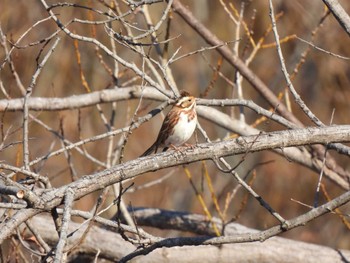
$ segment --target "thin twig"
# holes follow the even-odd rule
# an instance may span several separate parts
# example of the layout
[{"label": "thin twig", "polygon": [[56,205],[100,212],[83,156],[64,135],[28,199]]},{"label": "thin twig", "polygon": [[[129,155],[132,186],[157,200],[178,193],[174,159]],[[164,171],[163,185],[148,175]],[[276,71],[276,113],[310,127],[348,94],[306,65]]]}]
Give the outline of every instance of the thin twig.
[{"label": "thin twig", "polygon": [[28,141],[29,133],[29,115],[28,102],[27,104],[28,99],[31,95],[34,87],[35,87],[37,79],[40,74],[42,69],[58,44],[60,40],[61,39],[57,37],[54,43],[43,59],[39,64],[34,74],[33,74],[31,82],[26,91],[23,102],[23,155],[24,169],[30,171],[29,158],[29,145]]},{"label": "thin twig", "polygon": [[[323,176],[325,165],[327,157],[328,148],[328,144],[326,144],[325,148],[324,155],[322,163],[322,168],[320,173],[318,182],[317,187],[315,194],[314,201],[314,207],[316,207],[318,206],[319,198],[320,188]],[[329,125],[332,125],[335,111],[335,109],[333,109]]]},{"label": "thin twig", "polygon": [[350,57],[346,57],[341,55],[336,54],[332,52],[319,47],[314,44],[313,43],[303,39],[297,36],[295,37],[302,42],[307,44],[311,46],[313,48],[324,53],[331,55],[331,56],[345,60],[350,60]]},{"label": "thin twig", "polygon": [[272,29],[275,37],[276,44],[278,56],[281,66],[282,71],[288,87],[293,96],[295,101],[298,105],[303,111],[310,119],[312,121],[318,126],[320,127],[324,127],[325,126],[316,116],[303,101],[300,96],[295,89],[293,85],[289,76],[289,74],[286,67],[280,44],[279,35],[277,29],[277,28],[272,0],[269,0],[270,16],[272,25]]}]

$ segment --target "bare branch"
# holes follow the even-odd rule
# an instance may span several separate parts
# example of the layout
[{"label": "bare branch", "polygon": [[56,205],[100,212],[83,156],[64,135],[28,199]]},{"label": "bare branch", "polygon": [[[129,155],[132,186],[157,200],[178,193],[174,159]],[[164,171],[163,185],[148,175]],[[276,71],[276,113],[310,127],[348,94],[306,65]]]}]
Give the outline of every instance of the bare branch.
[{"label": "bare branch", "polygon": [[329,202],[302,215],[289,220],[285,222],[285,225],[281,226],[279,225],[263,231],[255,233],[250,233],[238,234],[233,236],[213,237],[206,236],[202,237],[167,238],[152,245],[146,248],[141,249],[126,256],[119,262],[126,262],[131,259],[137,256],[142,255],[146,255],[158,248],[165,247],[183,246],[188,245],[192,246],[197,245],[218,245],[230,243],[237,243],[257,241],[264,241],[269,238],[290,229],[302,226],[308,222],[318,217],[330,212],[336,208],[345,204],[350,201],[350,193],[349,191],[345,193]]},{"label": "bare branch", "polygon": [[[279,261],[283,261],[287,258],[291,261],[296,262],[308,258],[310,263],[343,262],[343,259],[350,259],[350,251],[346,250],[337,250],[328,247],[305,243],[279,237],[273,237],[263,242],[255,242],[240,244],[239,243],[223,245],[219,247],[215,246],[200,246],[196,247],[190,246],[167,248],[156,250],[151,254],[147,255],[147,260],[154,261],[170,260],[168,258],[179,259],[171,262],[202,262],[205,260],[209,262],[216,262],[220,259],[224,262],[231,262],[234,260],[238,262],[246,261],[248,259],[255,261],[271,261],[272,258]],[[206,235],[210,229],[206,218],[202,215],[156,209],[135,208],[134,216],[136,217],[139,225],[158,227],[162,229],[176,229],[176,230],[193,232]],[[124,256],[132,252],[136,249],[133,245],[124,241],[115,231],[110,231],[94,226],[91,230],[90,237],[83,244],[81,248],[88,255],[95,255],[96,251],[100,251],[100,258],[118,261]],[[58,241],[52,221],[47,216],[37,216],[33,220],[32,224],[43,237],[47,241],[54,244]],[[233,236],[251,233],[261,233],[256,230],[248,228],[236,223],[231,223],[224,228],[227,236]],[[78,229],[78,224],[70,221],[69,230]],[[214,218],[214,220],[219,227],[221,222],[218,218]],[[72,236],[70,242],[74,242],[79,233],[76,235]],[[31,234],[25,231],[25,237]]]},{"label": "bare branch", "polygon": [[[349,123],[347,97],[349,56],[342,28],[330,21],[332,12],[346,30],[347,14],[337,1],[265,2],[194,1],[183,5],[180,0],[117,0],[76,3],[41,0],[30,11],[24,3],[5,4],[4,23],[0,28],[0,124],[0,259],[38,260],[50,262],[93,260],[125,261],[139,255],[148,255],[133,260],[159,262],[175,257],[174,262],[221,261],[282,261],[286,258],[302,262],[300,256],[343,261],[350,258],[349,252],[280,239],[274,236],[306,224],[300,232],[310,231],[319,242],[335,248],[347,241],[347,237],[341,230],[350,227],[345,207],[337,208],[349,202],[350,176],[346,162],[350,155],[350,125],[323,125],[334,108],[331,124]],[[197,129],[189,143],[146,157],[138,157],[154,138],[170,105],[177,107],[179,114],[169,121],[173,125],[187,114],[177,105],[182,88],[196,97]],[[230,223],[239,218],[261,230],[246,229]],[[148,207],[168,206],[174,212],[155,210],[133,208],[140,205]],[[316,188],[320,207],[309,206]],[[190,237],[178,231],[176,237],[168,238],[171,229],[193,233]],[[26,19],[17,14],[20,8],[33,14]],[[296,65],[289,77],[287,60]],[[190,214],[202,208],[207,217]],[[187,133],[185,122],[175,133]],[[341,233],[338,238],[328,238],[331,231]],[[186,191],[189,183],[193,187],[194,193]],[[71,221],[72,217],[79,219],[79,225]],[[282,10],[275,17],[273,8]],[[291,199],[298,200],[298,204],[288,203]],[[317,39],[322,39],[322,45],[316,45]],[[310,54],[312,48],[321,51]],[[269,166],[255,165],[270,162]],[[330,7],[322,9],[324,2]],[[293,99],[300,105],[295,107]],[[188,210],[188,214],[177,211]],[[214,218],[216,212],[221,219]]]},{"label": "bare branch", "polygon": [[[320,128],[308,128],[286,131],[273,132],[262,134],[257,138],[255,136],[240,137],[233,139],[216,143],[199,144],[196,148],[184,150],[178,153],[173,151],[166,152],[134,160],[118,165],[95,174],[85,176],[78,180],[69,184],[56,189],[44,191],[41,195],[41,200],[47,200],[44,205],[42,202],[33,203],[33,208],[46,209],[50,209],[60,204],[68,187],[74,191],[75,198],[78,199],[88,194],[101,189],[118,182],[139,176],[147,172],[153,171],[182,164],[195,162],[201,160],[216,158],[237,154],[245,153],[248,149],[252,152],[270,149],[304,145],[307,144],[325,144],[331,142],[350,142],[350,125],[342,125]],[[11,234],[14,229],[27,218],[22,215],[19,210],[14,216],[17,219],[10,222],[0,230],[0,243]],[[31,217],[41,210],[32,210],[25,211]],[[348,182],[344,182],[343,188],[349,188]]]},{"label": "bare branch", "polygon": [[32,78],[31,82],[26,91],[26,93],[23,100],[23,151],[24,169],[30,171],[29,160],[29,152],[28,139],[28,135],[29,131],[28,124],[29,111],[27,102],[29,97],[31,96],[34,87],[35,87],[37,79],[42,69],[58,44],[60,40],[60,38],[56,38],[56,40],[41,62],[39,63],[35,72],[32,77]]},{"label": "bare branch", "polygon": [[205,39],[205,41],[214,46],[219,46],[217,49],[220,54],[233,66],[240,71],[241,75],[267,100],[273,108],[276,108],[279,113],[288,120],[293,122],[299,126],[301,125],[300,121],[290,112],[286,108],[278,99],[266,85],[262,82],[260,78],[253,73],[244,63],[242,60],[233,54],[227,46],[223,45],[222,41],[205,27],[201,22],[196,19],[192,13],[181,4],[180,0],[174,0],[173,7],[175,10],[186,22],[189,25],[201,36]]},{"label": "bare branch", "polygon": [[350,17],[343,8],[338,1],[339,0],[323,0],[323,1],[331,11],[332,13],[339,23],[347,33],[350,37]]},{"label": "bare branch", "polygon": [[56,247],[55,254],[54,262],[56,263],[65,262],[67,254],[63,252],[65,246],[67,242],[68,229],[68,225],[70,221],[71,215],[71,211],[73,203],[74,197],[74,191],[70,188],[68,187],[65,192],[64,203],[64,211],[62,221],[62,226],[60,230],[58,243]]},{"label": "bare branch", "polygon": [[316,116],[305,103],[300,96],[296,91],[289,76],[289,74],[286,67],[280,44],[279,36],[276,23],[273,5],[271,0],[269,0],[270,16],[272,23],[272,30],[273,30],[276,42],[277,51],[282,71],[289,89],[292,94],[294,97],[295,101],[304,112],[310,119],[312,121],[317,125],[321,127],[325,125],[316,117]]}]

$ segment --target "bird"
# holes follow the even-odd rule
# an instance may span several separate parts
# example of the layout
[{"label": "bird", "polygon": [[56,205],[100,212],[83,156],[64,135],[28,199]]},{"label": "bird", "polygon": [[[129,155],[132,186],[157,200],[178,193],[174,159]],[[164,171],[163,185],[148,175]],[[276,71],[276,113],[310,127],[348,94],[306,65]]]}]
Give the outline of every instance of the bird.
[{"label": "bird", "polygon": [[196,103],[196,98],[188,93],[188,92],[184,90],[180,92],[180,96],[166,116],[163,122],[156,140],[141,156],[141,157],[149,155],[157,152],[158,148],[163,147],[163,153],[170,147],[178,151],[178,146],[181,146],[189,140],[195,130],[197,122]]}]

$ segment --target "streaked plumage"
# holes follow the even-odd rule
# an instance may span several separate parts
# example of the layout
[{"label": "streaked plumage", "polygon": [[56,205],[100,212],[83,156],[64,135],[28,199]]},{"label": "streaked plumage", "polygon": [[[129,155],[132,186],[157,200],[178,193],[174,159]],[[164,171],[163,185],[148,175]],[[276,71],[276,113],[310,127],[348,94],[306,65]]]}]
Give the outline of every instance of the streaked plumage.
[{"label": "streaked plumage", "polygon": [[197,120],[197,116],[195,108],[196,104],[195,97],[191,96],[188,92],[182,91],[181,96],[177,101],[171,110],[169,111],[164,120],[157,138],[154,144],[140,156],[145,156],[157,151],[159,147],[164,147],[163,151],[165,151],[171,146],[175,148],[185,143],[192,135],[196,127]]}]

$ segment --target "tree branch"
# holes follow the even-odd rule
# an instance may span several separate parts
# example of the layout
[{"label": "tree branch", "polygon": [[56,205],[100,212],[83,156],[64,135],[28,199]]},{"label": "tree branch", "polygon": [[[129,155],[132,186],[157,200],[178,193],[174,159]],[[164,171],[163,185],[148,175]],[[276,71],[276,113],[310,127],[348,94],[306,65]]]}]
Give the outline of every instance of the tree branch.
[{"label": "tree branch", "polygon": [[[49,210],[61,204],[67,188],[69,187],[75,192],[75,199],[79,199],[86,195],[118,182],[136,177],[146,173],[182,164],[192,163],[198,161],[245,153],[272,149],[311,144],[326,144],[330,142],[350,142],[350,125],[341,125],[321,128],[308,128],[274,132],[262,133],[258,136],[244,136],[222,142],[200,144],[193,149],[183,149],[181,152],[171,151],[136,159],[113,167],[98,173],[84,176],[80,179],[71,183],[56,189],[52,189],[44,190],[40,195],[41,202],[33,204],[35,209]],[[20,210],[13,216],[13,220],[9,222],[0,229],[0,243],[10,235],[16,227],[30,217],[41,211],[31,209],[27,217],[23,217]],[[344,181],[344,187],[349,187],[348,183]]]},{"label": "tree branch", "polygon": [[343,8],[337,0],[323,0],[324,4],[327,5],[327,6],[339,23],[347,33],[350,37],[350,17]]},{"label": "tree branch", "polygon": [[[147,255],[152,251],[159,248],[166,247],[183,246],[188,245],[192,246],[197,245],[220,245],[230,243],[237,243],[259,241],[263,241],[284,231],[304,225],[308,222],[326,213],[330,212],[336,208],[350,201],[350,190],[342,195],[325,204],[302,215],[294,218],[287,221],[287,228],[283,228],[282,226],[275,226],[260,232],[244,232],[228,236],[216,237],[210,237],[206,236],[202,237],[190,237],[170,238],[166,238],[148,247],[141,249],[130,254],[121,259],[120,262],[125,262],[139,255]],[[342,255],[338,255],[339,259],[338,260],[342,262],[344,258]],[[163,214],[163,220],[165,219]],[[349,252],[348,256],[350,256]]]},{"label": "tree branch", "polygon": [[[223,245],[219,247],[215,246],[200,246],[196,247],[190,246],[157,249],[145,257],[135,258],[135,262],[143,261],[147,260],[151,262],[162,261],[171,258],[171,263],[182,262],[217,262],[230,262],[235,261],[239,262],[248,260],[269,262],[273,260],[278,261],[282,261],[287,258],[292,262],[298,262],[308,257],[310,263],[327,262],[344,262],[344,259],[350,260],[350,251],[346,250],[335,250],[332,248],[292,240],[279,237],[273,237],[263,242],[239,243]],[[142,225],[164,229],[174,229],[182,231],[187,231],[205,235],[208,234],[208,223],[206,217],[202,215],[146,208],[135,208],[133,214],[137,221],[138,225]],[[93,226],[81,247],[72,254],[83,253],[93,258],[98,251],[100,251],[99,258],[117,261],[126,255],[133,252],[136,248],[132,245],[121,238],[115,231],[111,231]],[[32,225],[45,241],[51,244],[56,244],[58,239],[54,225],[51,219],[43,215],[33,217]],[[247,235],[251,233],[255,234],[260,232],[254,229],[248,228],[236,223],[231,223],[225,226],[225,236]],[[79,229],[77,233],[68,240],[69,244],[74,244],[84,230],[79,223],[69,222],[69,233]],[[212,218],[219,227],[221,226],[221,220],[217,218]],[[28,231],[24,232],[25,237],[30,237],[31,233]]]},{"label": "tree branch", "polygon": [[240,58],[233,54],[229,48],[223,44],[223,42],[206,27],[193,15],[191,11],[184,7],[180,1],[181,0],[174,0],[173,5],[174,10],[183,18],[186,23],[190,26],[209,44],[214,46],[218,46],[217,51],[222,55],[224,59],[238,70],[239,70],[241,74],[270,104],[274,108],[284,117],[289,120],[293,122],[299,126],[302,126],[301,122],[289,111],[287,109],[285,106],[256,74],[250,70]]}]

